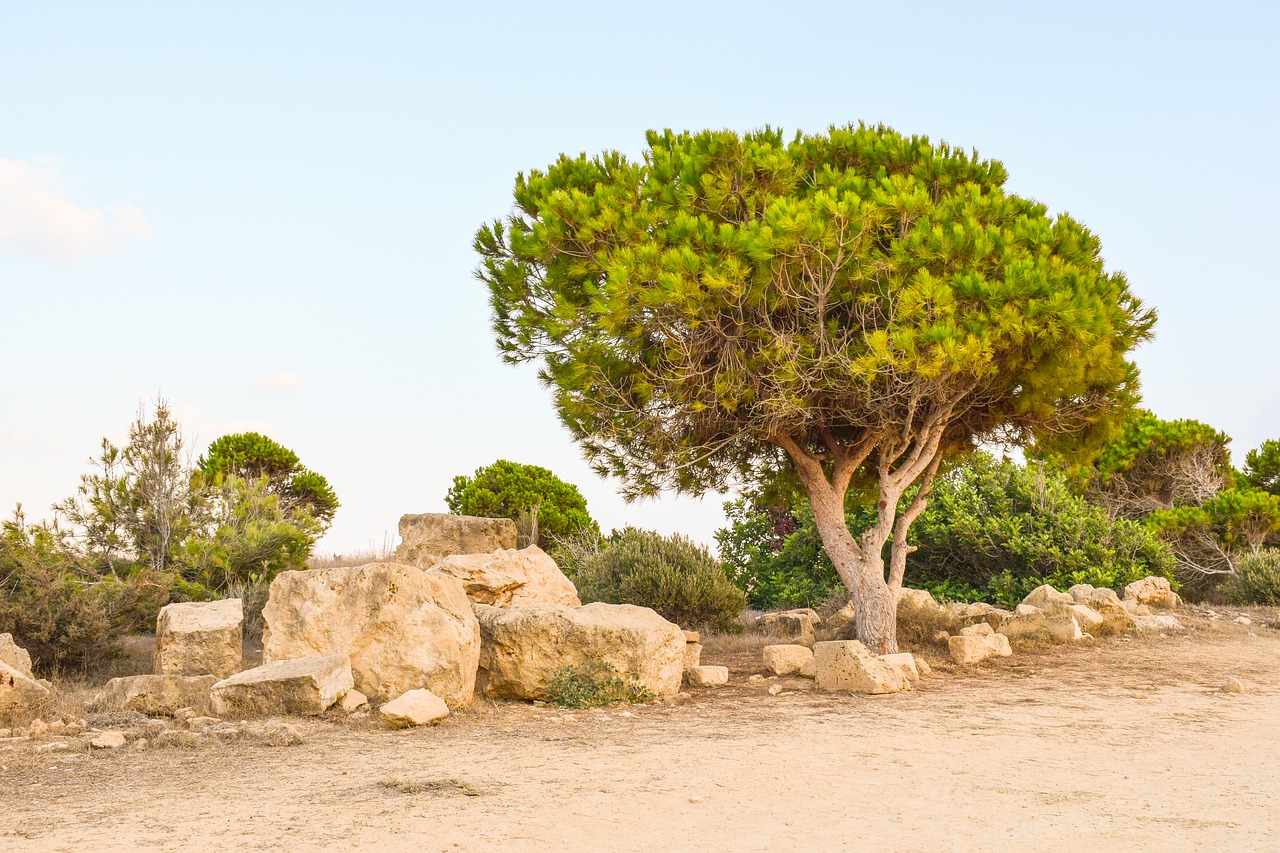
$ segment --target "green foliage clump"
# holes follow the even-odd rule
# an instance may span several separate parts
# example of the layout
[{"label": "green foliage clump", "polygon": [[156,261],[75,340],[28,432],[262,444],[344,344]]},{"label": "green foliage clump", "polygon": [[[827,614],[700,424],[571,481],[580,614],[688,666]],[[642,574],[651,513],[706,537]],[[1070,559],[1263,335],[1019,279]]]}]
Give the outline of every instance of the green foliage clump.
[{"label": "green foliage clump", "polygon": [[655,701],[656,697],[648,688],[633,679],[620,674],[612,664],[606,661],[588,661],[581,664],[562,667],[554,671],[546,692],[547,700],[557,706],[571,708],[587,708],[604,707],[623,703],[638,704]]},{"label": "green foliage clump", "polygon": [[730,581],[721,565],[706,548],[679,534],[668,537],[656,532],[627,527],[610,535],[596,552],[572,565],[574,579],[583,600],[650,607],[668,620],[689,629],[731,632],[741,630],[738,617],[747,604],[745,594]]},{"label": "green foliage clump", "polygon": [[221,479],[232,475],[248,481],[265,480],[265,491],[277,497],[282,507],[290,517],[304,511],[314,525],[318,525],[318,535],[328,529],[339,506],[338,498],[326,478],[304,467],[296,453],[271,439],[256,432],[225,435],[211,443],[205,454],[197,461],[197,468],[206,484],[215,485]]},{"label": "green foliage clump", "polygon": [[472,476],[456,476],[446,498],[448,509],[455,514],[515,520],[521,536],[521,546],[535,544],[552,552],[561,541],[586,536],[599,538],[599,527],[587,510],[586,501],[576,486],[562,480],[544,467],[499,460],[490,465],[479,468]]},{"label": "green foliage clump", "polygon": [[1267,440],[1257,449],[1249,451],[1246,455],[1246,463],[1241,475],[1242,482],[1250,487],[1280,497],[1280,440]]},{"label": "green foliage clump", "polygon": [[1233,604],[1250,605],[1280,606],[1280,549],[1263,549],[1240,560],[1235,569],[1234,576],[1223,586],[1227,599]]},{"label": "green foliage clump", "polygon": [[716,533],[720,556],[726,573],[733,583],[745,592],[750,606],[759,609],[816,607],[844,588],[834,567],[827,556],[807,502],[800,500],[794,510],[789,506],[769,506],[758,493],[725,504],[725,510],[729,526]]}]

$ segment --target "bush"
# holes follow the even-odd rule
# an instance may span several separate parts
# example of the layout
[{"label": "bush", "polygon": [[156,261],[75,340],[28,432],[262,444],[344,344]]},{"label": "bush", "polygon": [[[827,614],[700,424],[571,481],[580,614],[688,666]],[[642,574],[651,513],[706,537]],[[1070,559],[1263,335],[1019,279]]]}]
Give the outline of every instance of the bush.
[{"label": "bush", "polygon": [[1264,549],[1239,561],[1232,579],[1224,584],[1224,590],[1229,601],[1234,604],[1280,606],[1280,549]]},{"label": "bush", "polygon": [[500,460],[476,470],[472,476],[456,476],[446,496],[446,504],[451,512],[463,515],[514,519],[520,535],[519,547],[536,544],[549,552],[554,551],[560,540],[578,537],[585,533],[598,539],[600,529],[588,512],[586,502],[576,486],[561,480],[547,468]]},{"label": "bush", "polygon": [[655,532],[629,528],[612,533],[596,553],[583,558],[572,567],[582,600],[650,607],[668,620],[688,629],[734,632],[742,630],[737,618],[746,605],[746,595],[727,578],[722,567],[706,548],[679,534],[667,537]]},{"label": "bush", "polygon": [[803,501],[794,509],[768,506],[758,494],[724,505],[730,526],[719,531],[716,535],[725,572],[735,585],[744,591],[751,606],[763,610],[782,608],[815,607],[836,594],[847,593],[824,549],[810,510]]},{"label": "bush", "polygon": [[547,700],[560,707],[577,708],[605,707],[622,703],[634,704],[651,702],[657,699],[648,688],[618,673],[611,663],[601,661],[589,661],[582,664],[563,667],[554,671],[547,692]]}]

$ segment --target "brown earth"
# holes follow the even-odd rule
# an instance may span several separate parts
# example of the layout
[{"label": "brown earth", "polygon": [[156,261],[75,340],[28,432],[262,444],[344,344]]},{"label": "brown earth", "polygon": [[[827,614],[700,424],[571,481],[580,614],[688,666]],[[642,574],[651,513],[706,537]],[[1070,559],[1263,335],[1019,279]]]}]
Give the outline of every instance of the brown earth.
[{"label": "brown earth", "polygon": [[[882,697],[819,694],[805,680],[746,681],[760,666],[758,638],[709,639],[703,662],[729,664],[734,676],[728,688],[696,691],[689,703],[577,711],[521,704],[483,705],[424,731],[387,731],[370,722],[326,719],[296,723],[306,742],[286,749],[233,741],[201,749],[35,754],[28,743],[0,748],[0,851],[148,850],[760,850],[1280,851],[1280,631],[1188,618],[1189,636],[1160,640],[1106,641],[1087,646],[1030,652],[972,669],[943,665],[911,693]],[[1217,688],[1232,675],[1244,682],[1246,693],[1228,696]],[[792,688],[771,697],[770,683]]]}]

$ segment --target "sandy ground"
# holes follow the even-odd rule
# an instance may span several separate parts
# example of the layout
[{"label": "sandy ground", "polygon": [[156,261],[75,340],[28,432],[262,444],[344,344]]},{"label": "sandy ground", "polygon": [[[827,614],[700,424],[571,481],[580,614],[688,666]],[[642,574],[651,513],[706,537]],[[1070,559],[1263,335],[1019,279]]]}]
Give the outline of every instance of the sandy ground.
[{"label": "sandy ground", "polygon": [[[688,703],[581,712],[525,705],[484,705],[431,729],[397,732],[332,719],[299,723],[306,743],[286,749],[233,743],[199,749],[34,756],[29,748],[0,751],[0,851],[168,850],[438,850],[761,851],[794,850],[1280,851],[1280,631],[1190,620],[1186,638],[1105,643],[1019,655],[993,665],[966,669],[945,666],[911,693],[887,697],[828,695],[804,689],[773,696],[746,678],[758,669],[758,647],[742,639],[707,648],[704,663],[729,662],[734,680],[726,689],[696,691]],[[406,794],[381,782],[435,782],[438,789]],[[1244,681],[1246,693],[1228,696],[1217,689],[1231,675]]]}]

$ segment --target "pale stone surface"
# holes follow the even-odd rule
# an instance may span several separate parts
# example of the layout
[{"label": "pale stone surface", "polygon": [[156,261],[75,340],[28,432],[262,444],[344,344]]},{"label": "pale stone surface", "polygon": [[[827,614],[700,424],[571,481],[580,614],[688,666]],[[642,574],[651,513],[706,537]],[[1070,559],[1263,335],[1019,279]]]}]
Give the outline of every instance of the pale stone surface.
[{"label": "pale stone surface", "polygon": [[798,673],[802,677],[810,679],[816,679],[816,663],[815,658],[811,657],[803,663]]},{"label": "pale stone surface", "polygon": [[1168,579],[1153,576],[1149,576],[1145,578],[1126,585],[1124,592],[1124,598],[1134,600],[1140,604],[1156,609],[1175,609],[1180,603],[1180,599],[1171,589]]},{"label": "pale stone surface", "polygon": [[793,610],[764,614],[759,618],[758,625],[761,631],[781,639],[788,639],[791,643],[812,647],[816,640],[815,627],[821,624],[821,619],[815,611],[809,608],[799,608]]},{"label": "pale stone surface", "polygon": [[697,687],[708,687],[721,686],[728,683],[729,675],[728,667],[723,666],[700,666],[687,669],[685,675],[690,685]]},{"label": "pale stone surface", "polygon": [[269,746],[276,747],[288,747],[300,745],[304,742],[300,733],[291,725],[278,721],[269,721],[265,727],[264,734]]},{"label": "pale stone surface", "polygon": [[1114,591],[1107,588],[1096,588],[1086,584],[1081,584],[1072,587],[1069,591],[1077,605],[1085,606],[1096,612],[1102,621],[1094,628],[1085,627],[1082,622],[1082,629],[1098,635],[1112,635],[1125,633],[1132,629],[1133,625],[1132,615]]},{"label": "pale stone surface", "polygon": [[474,603],[503,606],[543,603],[582,606],[576,589],[551,557],[535,545],[522,549],[499,550],[481,554],[457,554],[444,557],[428,570],[452,575],[462,581],[468,598]]},{"label": "pale stone surface", "polygon": [[933,674],[932,668],[924,658],[916,655],[915,660],[917,670],[922,677],[927,677]]},{"label": "pale stone surface", "polygon": [[1092,634],[1103,626],[1105,621],[1101,614],[1089,607],[1084,605],[1071,604],[1066,606],[1074,616],[1082,632]]},{"label": "pale stone surface", "polygon": [[514,521],[506,518],[498,519],[455,515],[446,513],[428,513],[424,514],[407,514],[401,517],[398,528],[402,541],[395,553],[395,561],[427,569],[448,555],[465,554],[486,554],[498,550],[514,549],[517,545],[517,529]]},{"label": "pale stone surface", "polygon": [[1012,651],[1008,638],[1002,634],[997,633],[985,634],[976,633],[959,635],[948,638],[948,650],[954,662],[961,664],[974,664],[995,656],[1007,657],[1011,655]]},{"label": "pale stone surface", "polygon": [[1149,606],[1131,598],[1126,598],[1122,600],[1122,606],[1133,616],[1151,616],[1151,610]]},{"label": "pale stone surface", "polygon": [[237,674],[214,685],[211,691],[215,712],[223,716],[318,715],[337,702],[340,696],[354,686],[349,658],[343,654],[275,661]]},{"label": "pale stone surface", "polygon": [[897,653],[895,654],[887,654],[878,656],[880,660],[895,666],[899,666],[903,671],[909,682],[913,683],[918,681],[921,675],[916,665],[915,659],[913,655],[909,653]]},{"label": "pale stone surface", "polygon": [[154,671],[160,674],[191,675],[214,675],[222,678],[238,672],[242,667],[243,642],[242,638],[243,612],[241,599],[227,599],[213,602],[190,602],[169,604],[162,608],[157,621]]},{"label": "pale stone surface", "polygon": [[1044,584],[1031,592],[1024,598],[1023,603],[1027,605],[1039,608],[1044,608],[1049,605],[1055,603],[1070,604],[1074,603],[1073,597],[1068,593],[1058,591],[1052,585]]},{"label": "pale stone surface", "polygon": [[813,659],[813,651],[806,646],[795,644],[778,644],[764,647],[762,654],[765,667],[775,674],[780,676],[798,673],[807,661]]},{"label": "pale stone surface", "polygon": [[684,654],[684,668],[699,666],[702,660],[700,660],[703,647],[699,642],[686,642]]},{"label": "pale stone surface", "polygon": [[1141,636],[1153,636],[1177,633],[1181,633],[1185,630],[1175,617],[1171,615],[1154,615],[1142,616],[1133,616],[1135,633]]},{"label": "pale stone surface", "polygon": [[876,694],[893,693],[908,689],[910,685],[901,667],[885,663],[873,654],[859,641],[829,641],[817,643],[814,648],[817,687],[824,690]]},{"label": "pale stone surface", "polygon": [[357,690],[353,689],[346,692],[339,701],[339,705],[342,710],[349,714],[368,706],[368,696]]},{"label": "pale stone surface", "polygon": [[38,707],[50,694],[49,689],[37,681],[29,677],[22,672],[6,663],[0,663],[0,714],[13,711],[30,711]]},{"label": "pale stone surface", "polygon": [[446,702],[428,689],[416,689],[408,691],[380,708],[379,715],[386,724],[394,728],[422,726],[437,723],[446,718],[450,712]]},{"label": "pale stone surface", "polygon": [[264,662],[341,653],[350,656],[355,688],[369,696],[395,697],[411,689],[428,688],[455,708],[467,707],[472,701],[480,650],[479,627],[460,580],[454,577],[395,563],[378,563],[361,566],[282,572],[272,583],[264,614]]},{"label": "pale stone surface", "polygon": [[694,644],[700,644],[700,632],[685,630],[683,632],[687,643]]},{"label": "pale stone surface", "polygon": [[996,632],[988,622],[981,622],[963,628],[960,632],[960,636],[974,636],[979,637],[992,635]]},{"label": "pale stone surface", "polygon": [[474,605],[482,636],[479,682],[488,698],[546,699],[546,689],[557,669],[590,661],[608,662],[621,674],[645,686],[658,697],[678,693],[684,671],[686,641],[682,630],[650,609],[636,606],[595,603],[576,608],[548,604],[503,608]]},{"label": "pale stone surface", "polygon": [[211,711],[211,688],[218,679],[212,675],[189,676],[160,674],[130,676],[111,679],[96,696],[93,705],[98,711],[130,711],[152,716],[172,716],[181,708],[191,708],[199,712]]},{"label": "pale stone surface", "polygon": [[1084,639],[1079,623],[1068,605],[1058,603],[1054,603],[1043,609],[1027,605],[1018,605],[1015,616],[998,629],[1000,633],[1010,638],[1032,642],[1066,643],[1079,641]]},{"label": "pale stone surface", "polygon": [[921,632],[945,631],[949,633],[962,623],[960,606],[945,607],[939,604],[928,591],[903,587],[900,591],[897,609],[897,620],[900,630],[905,627]]},{"label": "pale stone surface", "polygon": [[1237,694],[1244,693],[1245,689],[1243,684],[1239,679],[1232,677],[1225,682],[1220,688],[1221,692],[1226,693]]},{"label": "pale stone surface", "polygon": [[8,665],[22,674],[29,678],[33,678],[32,662],[29,653],[17,644],[11,633],[0,633],[0,662]]},{"label": "pale stone surface", "polygon": [[104,731],[92,737],[89,741],[91,748],[109,750],[117,749],[126,745],[128,739],[123,731]]}]

